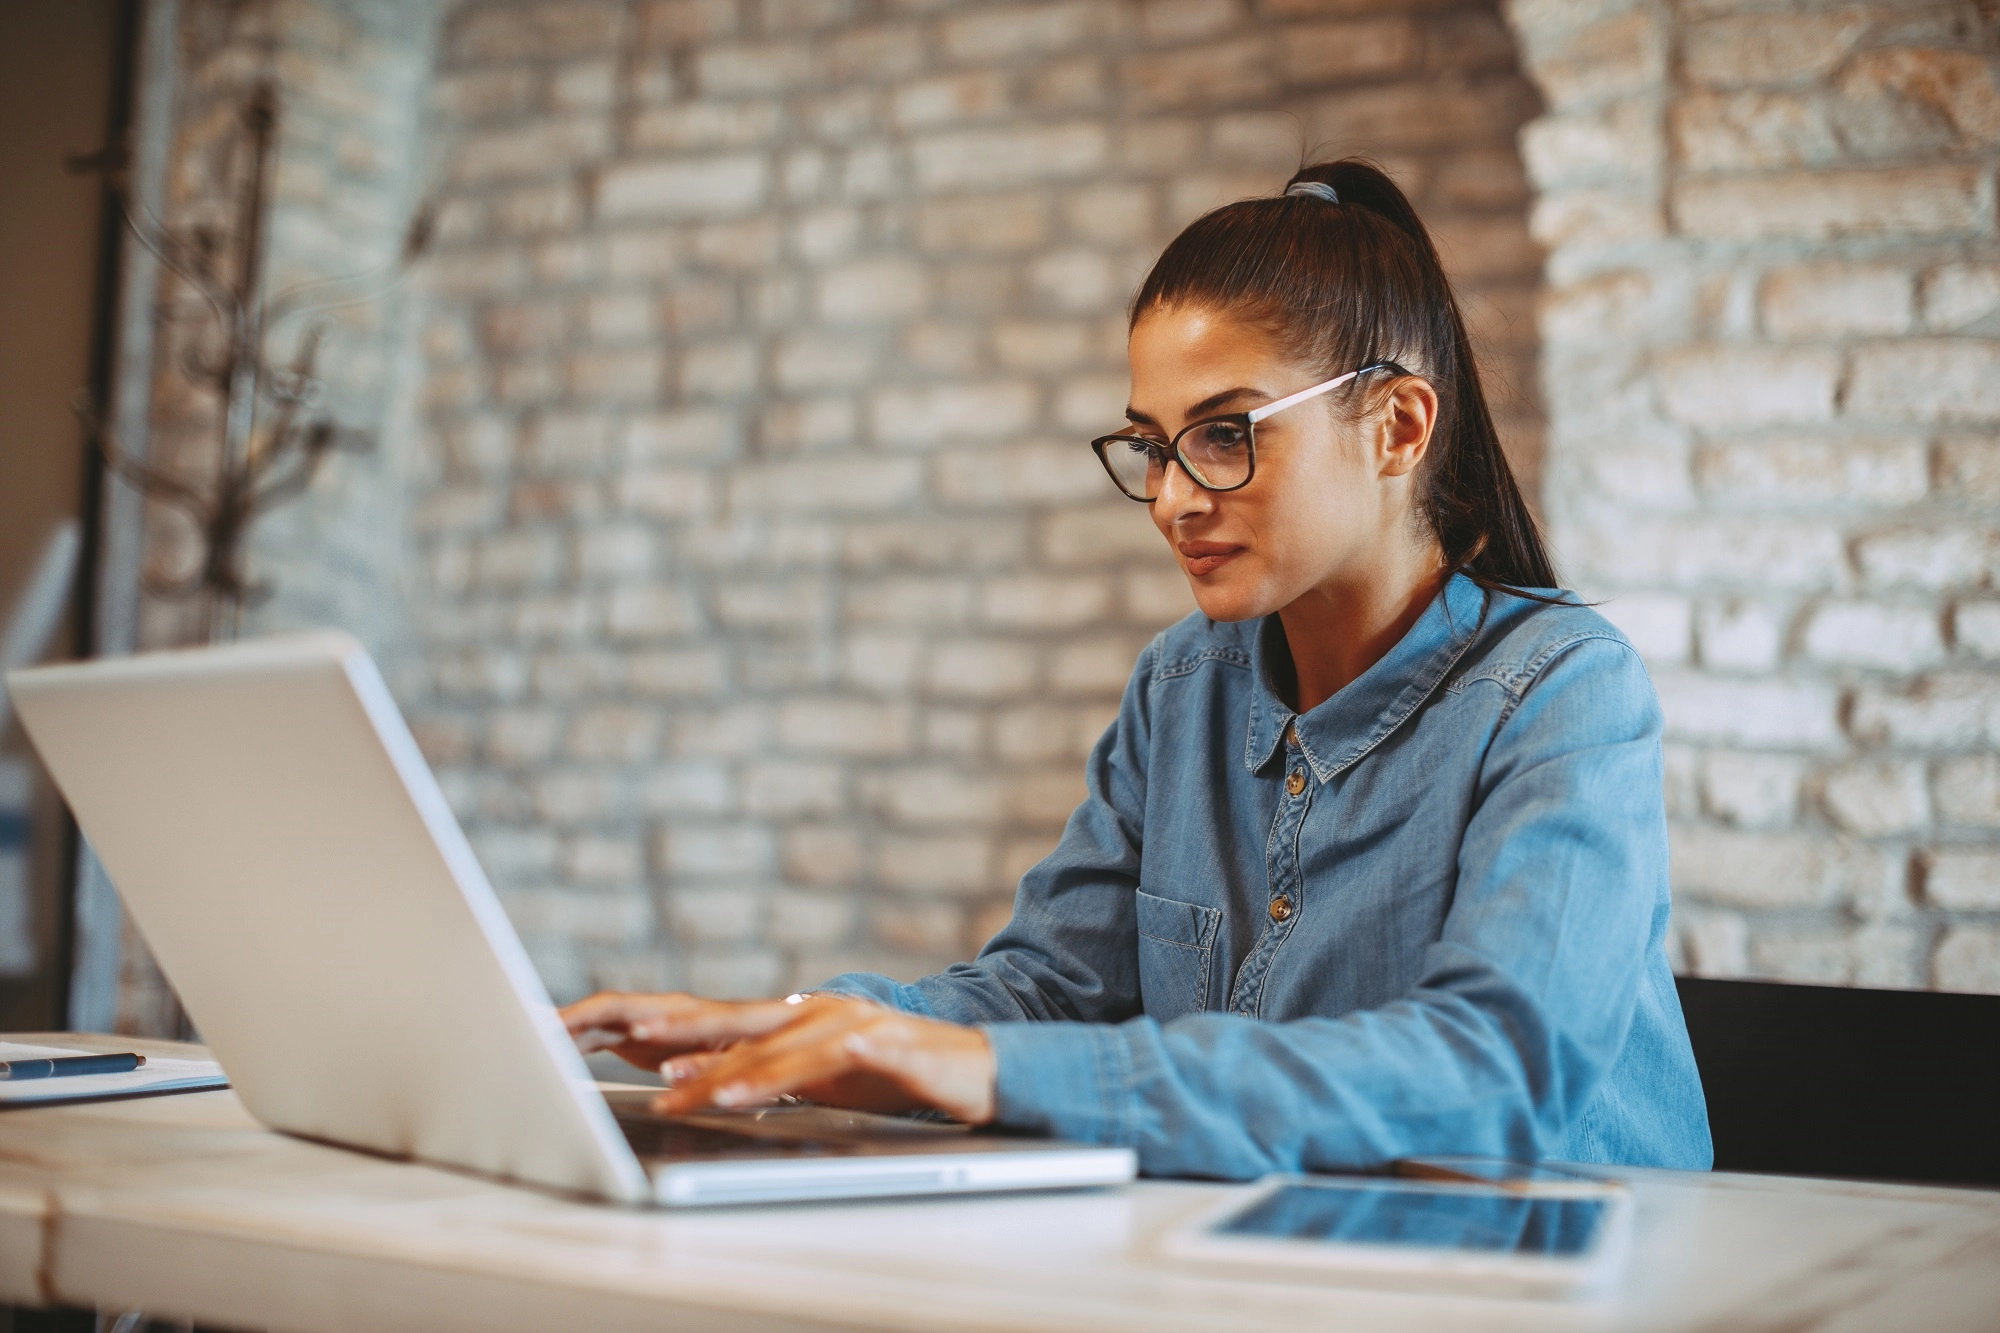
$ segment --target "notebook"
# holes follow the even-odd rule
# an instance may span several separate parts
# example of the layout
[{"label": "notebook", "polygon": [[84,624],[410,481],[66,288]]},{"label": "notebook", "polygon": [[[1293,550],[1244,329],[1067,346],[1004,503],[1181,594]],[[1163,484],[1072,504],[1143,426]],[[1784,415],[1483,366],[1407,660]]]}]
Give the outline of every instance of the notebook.
[{"label": "notebook", "polygon": [[[217,1062],[149,1056],[138,1069],[125,1073],[11,1080],[0,1080],[0,1109],[24,1105],[44,1105],[104,1100],[227,1087],[229,1081]],[[0,1041],[0,1061],[91,1055],[90,1051]]]}]

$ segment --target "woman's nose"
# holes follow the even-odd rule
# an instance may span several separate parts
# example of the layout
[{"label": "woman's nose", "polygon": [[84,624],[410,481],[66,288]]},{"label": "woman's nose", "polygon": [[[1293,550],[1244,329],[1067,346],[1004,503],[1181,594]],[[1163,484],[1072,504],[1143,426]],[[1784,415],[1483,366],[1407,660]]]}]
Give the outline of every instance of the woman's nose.
[{"label": "woman's nose", "polygon": [[1212,511],[1214,504],[1214,494],[1194,482],[1178,460],[1171,460],[1165,469],[1158,495],[1153,502],[1154,516],[1159,523],[1167,525],[1187,517]]}]

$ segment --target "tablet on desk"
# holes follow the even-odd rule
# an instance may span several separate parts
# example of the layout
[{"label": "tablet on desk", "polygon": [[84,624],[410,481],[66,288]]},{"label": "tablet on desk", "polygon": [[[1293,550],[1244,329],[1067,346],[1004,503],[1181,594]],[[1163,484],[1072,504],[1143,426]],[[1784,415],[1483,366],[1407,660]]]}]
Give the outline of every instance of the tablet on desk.
[{"label": "tablet on desk", "polygon": [[1627,1248],[1631,1206],[1628,1192],[1617,1183],[1582,1179],[1495,1183],[1364,1177],[1276,1176],[1198,1216],[1167,1236],[1162,1249],[1171,1256],[1295,1278],[1355,1285],[1445,1287],[1491,1294],[1550,1296],[1589,1294],[1614,1280]]}]

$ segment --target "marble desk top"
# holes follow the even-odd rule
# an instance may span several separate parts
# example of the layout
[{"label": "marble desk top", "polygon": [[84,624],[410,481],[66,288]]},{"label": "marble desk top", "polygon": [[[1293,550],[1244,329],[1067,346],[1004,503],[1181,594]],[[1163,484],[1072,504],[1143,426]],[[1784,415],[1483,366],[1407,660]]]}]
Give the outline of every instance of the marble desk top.
[{"label": "marble desk top", "polygon": [[[2000,1193],[1649,1170],[1622,1172],[1636,1190],[1638,1217],[1633,1258],[1615,1295],[1594,1303],[1560,1303],[1312,1286],[1208,1274],[1154,1257],[1155,1237],[1216,1198],[1217,1185],[1148,1181],[1113,1191],[664,1212],[602,1205],[289,1138],[261,1129],[228,1091],[0,1112],[0,1302],[134,1308],[245,1329],[851,1328],[1012,1330],[1585,1329],[2000,1329]],[[17,1039],[199,1056],[199,1050],[162,1043],[49,1035]]]}]

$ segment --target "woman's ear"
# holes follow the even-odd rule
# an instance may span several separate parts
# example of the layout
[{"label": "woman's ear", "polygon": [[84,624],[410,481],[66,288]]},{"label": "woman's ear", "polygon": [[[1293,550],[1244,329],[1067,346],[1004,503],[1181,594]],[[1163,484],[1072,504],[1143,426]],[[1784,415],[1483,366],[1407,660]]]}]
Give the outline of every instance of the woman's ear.
[{"label": "woman's ear", "polygon": [[1382,476],[1402,476],[1413,472],[1425,457],[1440,407],[1437,392],[1427,380],[1412,374],[1393,381],[1379,418],[1378,452]]}]

